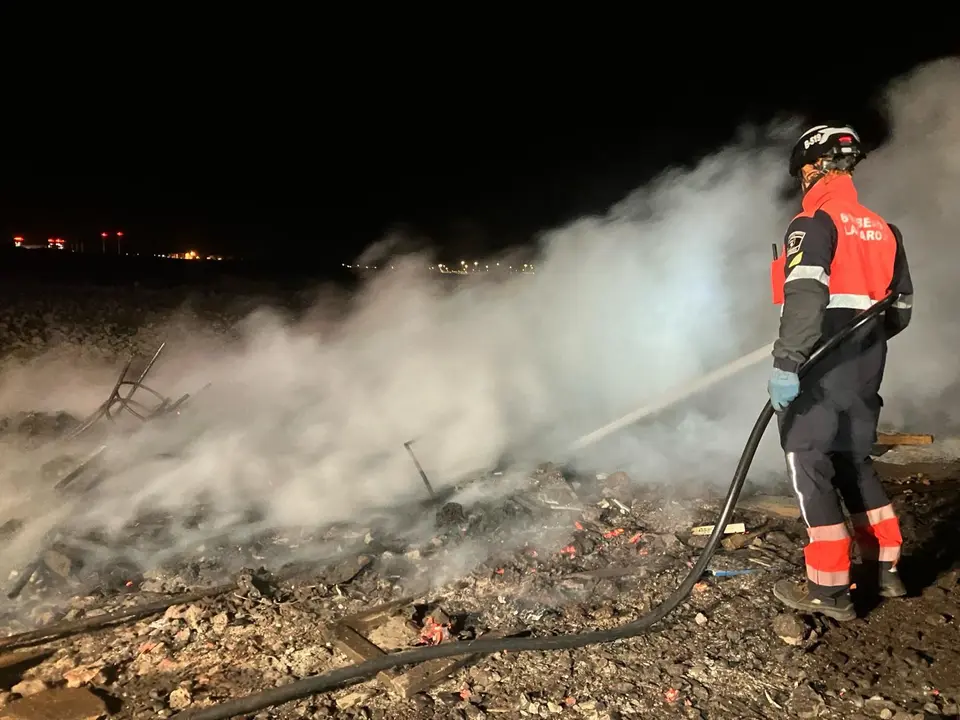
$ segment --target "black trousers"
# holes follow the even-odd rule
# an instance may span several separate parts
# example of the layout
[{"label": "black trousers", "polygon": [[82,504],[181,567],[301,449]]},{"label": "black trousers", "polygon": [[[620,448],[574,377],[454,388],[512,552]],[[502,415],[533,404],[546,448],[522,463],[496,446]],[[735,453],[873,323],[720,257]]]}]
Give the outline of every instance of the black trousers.
[{"label": "black trousers", "polygon": [[[851,516],[869,529],[892,512],[889,499],[873,467],[870,455],[874,444],[882,401],[879,393],[886,360],[886,341],[873,335],[838,350],[804,378],[799,396],[778,416],[781,444],[786,456],[788,473],[812,542],[805,548],[808,581],[830,593],[849,588],[849,557],[850,541],[840,503],[841,498]],[[885,542],[890,544],[891,529]]]}]

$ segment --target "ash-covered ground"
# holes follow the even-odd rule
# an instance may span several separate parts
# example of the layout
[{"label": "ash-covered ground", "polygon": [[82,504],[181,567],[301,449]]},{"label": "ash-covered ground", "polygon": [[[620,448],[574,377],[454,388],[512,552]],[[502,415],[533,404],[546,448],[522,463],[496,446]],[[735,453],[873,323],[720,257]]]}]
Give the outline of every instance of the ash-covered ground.
[{"label": "ash-covered ground", "polygon": [[[185,450],[178,445],[146,447],[138,438],[203,419],[205,395],[196,393],[179,412],[144,423],[122,412],[114,426],[104,419],[78,440],[65,439],[104,398],[129,354],[151,355],[164,340],[169,348],[234,342],[236,325],[262,298],[225,306],[220,298],[193,299],[188,321],[169,322],[170,312],[183,306],[180,294],[112,289],[79,294],[38,293],[11,301],[0,324],[0,340],[6,354],[0,439],[5,452],[3,516],[5,594],[36,566],[17,597],[0,599],[4,635],[85,619],[222,584],[219,594],[170,606],[142,619],[54,640],[0,656],[0,702],[6,717],[42,717],[30,703],[65,688],[71,693],[60,717],[165,718],[349,664],[333,631],[340,620],[388,602],[401,601],[385,623],[365,635],[384,651],[472,637],[488,632],[550,634],[614,627],[642,615],[667,596],[690,569],[706,539],[692,528],[713,523],[724,488],[677,483],[671,476],[632,477],[615,466],[598,475],[544,463],[492,467],[466,476],[431,497],[408,457],[406,500],[331,523],[277,525],[252,503],[219,513],[214,500],[191,499],[189,516],[158,498],[156,508],[112,524],[88,508],[138,490],[138,468]],[[501,653],[481,658],[407,698],[387,690],[388,681],[374,680],[263,711],[256,718],[479,718],[483,717],[888,718],[950,717],[960,715],[960,636],[955,625],[960,586],[955,537],[960,511],[960,466],[950,459],[951,441],[940,438],[932,449],[892,450],[878,460],[902,520],[907,551],[902,570],[912,597],[874,603],[864,578],[857,579],[862,618],[845,625],[783,612],[769,592],[775,579],[801,575],[804,532],[785,483],[751,484],[733,521],[746,527],[726,537],[710,568],[748,573],[704,576],[685,603],[653,632],[634,639],[557,653]],[[189,368],[170,367],[163,355],[147,384],[171,398],[200,389]],[[104,446],[108,454],[58,491],[55,487],[82,461]],[[194,385],[175,388],[178,374]]]}]

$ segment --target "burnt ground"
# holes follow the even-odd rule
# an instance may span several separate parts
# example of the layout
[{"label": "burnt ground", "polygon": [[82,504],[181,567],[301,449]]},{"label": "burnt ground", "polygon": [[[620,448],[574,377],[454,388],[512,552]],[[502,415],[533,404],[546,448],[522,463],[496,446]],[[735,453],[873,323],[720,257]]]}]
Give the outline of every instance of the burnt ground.
[{"label": "burnt ground", "polygon": [[[613,627],[640,616],[673,590],[691,565],[706,538],[690,533],[693,526],[713,522],[720,498],[681,496],[668,487],[634,483],[621,472],[599,477],[574,477],[544,465],[514,492],[491,504],[423,504],[416,514],[433,522],[426,536],[387,535],[373,527],[329,528],[323,534],[341,550],[336,558],[314,567],[241,572],[236,588],[205,600],[175,606],[143,620],[51,642],[48,653],[0,677],[0,704],[13,711],[19,699],[57,686],[88,687],[105,698],[112,718],[165,718],[351,663],[331,642],[330,629],[341,618],[402,597],[415,600],[368,637],[386,651],[428,641],[427,616],[441,625],[441,635],[468,639],[486,631],[562,633]],[[734,518],[747,532],[728,535],[710,567],[752,572],[731,577],[705,576],[685,603],[653,632],[630,640],[555,653],[501,653],[481,658],[421,693],[401,699],[374,680],[260,712],[255,718],[481,718],[485,717],[886,718],[956,717],[960,700],[960,640],[956,618],[960,595],[957,530],[960,519],[960,465],[880,465],[902,520],[906,553],[902,566],[911,597],[875,602],[862,578],[856,591],[862,617],[847,624],[784,612],[769,592],[775,579],[802,574],[803,527],[788,502],[761,503],[747,497]],[[151,570],[114,566],[112,584],[101,578],[93,585],[72,575],[69,551],[51,552],[4,622],[11,633],[38,624],[89,617],[220,581],[215,564],[198,559]],[[268,544],[292,540],[273,536],[253,545],[248,560],[252,569]],[[496,475],[475,482],[498,482]]]}]

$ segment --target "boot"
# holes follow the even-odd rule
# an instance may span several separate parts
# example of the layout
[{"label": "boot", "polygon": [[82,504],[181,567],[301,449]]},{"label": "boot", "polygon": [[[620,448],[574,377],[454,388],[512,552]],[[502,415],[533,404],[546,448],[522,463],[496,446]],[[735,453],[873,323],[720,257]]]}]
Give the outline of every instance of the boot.
[{"label": "boot", "polygon": [[798,583],[788,580],[781,580],[774,584],[773,593],[776,598],[792,609],[807,613],[818,613],[842,622],[856,619],[856,613],[849,590],[844,592],[837,596],[827,597],[811,594],[805,583]]},{"label": "boot", "polygon": [[879,571],[879,595],[886,598],[897,598],[906,596],[907,591],[901,579],[896,567],[892,567],[887,563],[881,563]]}]

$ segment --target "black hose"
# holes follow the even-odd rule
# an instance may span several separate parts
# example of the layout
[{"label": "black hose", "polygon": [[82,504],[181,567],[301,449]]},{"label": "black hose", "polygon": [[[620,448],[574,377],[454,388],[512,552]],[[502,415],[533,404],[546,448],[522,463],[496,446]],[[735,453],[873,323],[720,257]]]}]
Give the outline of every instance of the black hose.
[{"label": "black hose", "polygon": [[[744,448],[719,517],[698,560],[678,587],[667,599],[645,616],[613,629],[542,637],[477,639],[472,641],[456,642],[392,653],[320,675],[305,678],[282,686],[228,701],[205,709],[177,714],[173,720],[223,720],[328,691],[372,677],[384,670],[446,657],[493,653],[501,651],[542,651],[571,649],[633,637],[645,631],[662,620],[682,603],[702,576],[718,546],[737,503],[740,493],[764,432],[775,412],[768,400],[756,421]],[[892,305],[897,296],[891,294],[857,316],[815,351],[799,370],[801,377],[845,340]]]}]

